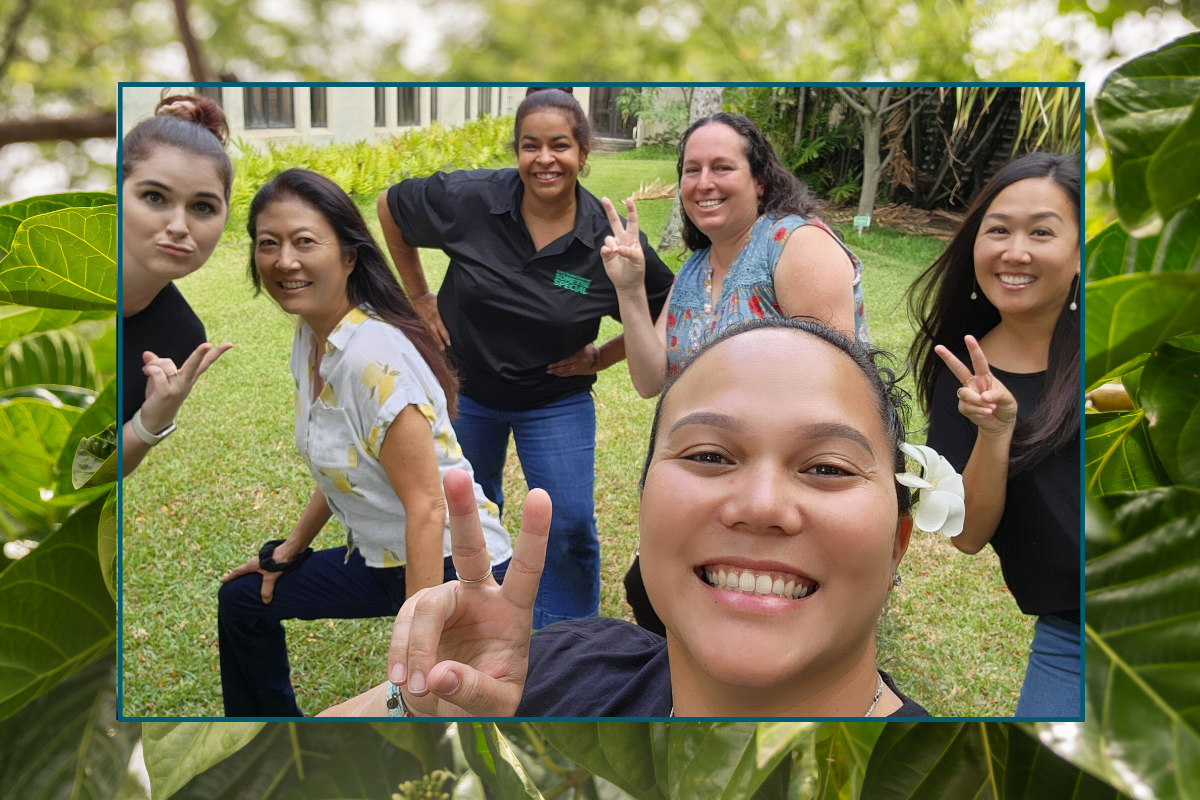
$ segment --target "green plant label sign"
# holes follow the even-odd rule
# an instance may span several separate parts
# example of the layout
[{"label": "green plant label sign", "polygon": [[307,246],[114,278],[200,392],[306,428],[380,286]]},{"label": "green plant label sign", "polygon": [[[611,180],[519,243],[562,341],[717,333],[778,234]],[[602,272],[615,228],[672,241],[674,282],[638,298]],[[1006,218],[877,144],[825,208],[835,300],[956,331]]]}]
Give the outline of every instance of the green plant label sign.
[{"label": "green plant label sign", "polygon": [[853,224],[856,228],[863,229],[869,227],[871,220],[871,216],[855,216]]}]

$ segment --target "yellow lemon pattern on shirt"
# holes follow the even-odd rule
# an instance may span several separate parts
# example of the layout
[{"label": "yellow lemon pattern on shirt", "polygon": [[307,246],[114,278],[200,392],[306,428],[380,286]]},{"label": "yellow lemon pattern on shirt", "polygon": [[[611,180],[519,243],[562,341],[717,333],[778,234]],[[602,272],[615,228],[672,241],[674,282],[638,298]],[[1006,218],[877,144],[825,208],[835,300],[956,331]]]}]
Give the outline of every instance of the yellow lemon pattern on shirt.
[{"label": "yellow lemon pattern on shirt", "polygon": [[490,515],[494,517],[499,518],[500,511],[497,505],[485,497],[478,507],[484,510]]},{"label": "yellow lemon pattern on shirt", "polygon": [[399,370],[391,370],[387,364],[371,363],[364,370],[360,379],[362,384],[371,390],[371,396],[375,397],[382,407],[394,392],[396,378],[401,374]]},{"label": "yellow lemon pattern on shirt", "polygon": [[373,457],[378,458],[380,452],[381,446],[380,436],[381,430],[379,425],[373,425],[370,431],[368,438],[364,444],[366,449]]},{"label": "yellow lemon pattern on shirt", "polygon": [[345,470],[326,468],[321,467],[319,473],[330,479],[335,489],[339,492],[345,494],[354,494],[363,498],[364,495],[358,491],[348,478]]},{"label": "yellow lemon pattern on shirt", "polygon": [[336,394],[332,387],[329,383],[326,383],[323,388],[319,396],[320,401],[330,408],[336,408],[338,405],[338,399]]},{"label": "yellow lemon pattern on shirt", "polygon": [[390,549],[384,548],[383,553],[383,564],[384,568],[400,567],[405,566],[406,561]]},{"label": "yellow lemon pattern on shirt", "polygon": [[453,431],[448,425],[438,430],[434,437],[437,445],[443,452],[451,458],[456,460],[462,458],[462,451],[457,441]]}]

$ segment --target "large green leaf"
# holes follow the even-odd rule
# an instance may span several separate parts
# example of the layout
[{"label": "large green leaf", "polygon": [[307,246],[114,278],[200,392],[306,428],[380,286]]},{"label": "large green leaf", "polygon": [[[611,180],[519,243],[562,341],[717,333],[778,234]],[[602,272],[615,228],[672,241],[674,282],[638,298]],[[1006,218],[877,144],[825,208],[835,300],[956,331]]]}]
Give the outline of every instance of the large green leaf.
[{"label": "large green leaf", "polygon": [[495,768],[498,795],[505,800],[517,800],[522,797],[531,800],[542,800],[542,796],[532,780],[525,771],[508,741],[492,722],[482,722],[481,729]]},{"label": "large green leaf", "polygon": [[15,517],[34,530],[42,530],[61,519],[61,511],[47,502],[54,492],[54,465],[74,423],[81,413],[78,409],[37,399],[21,398],[0,405],[0,503]]},{"label": "large green leaf", "polygon": [[495,763],[483,729],[484,722],[464,721],[457,725],[462,752],[469,767],[487,790],[494,793],[499,789]]},{"label": "large green leaf", "polygon": [[1157,350],[1148,361],[1142,375],[1138,398],[1147,415],[1149,435],[1156,454],[1174,482],[1200,487],[1200,352],[1165,345]]},{"label": "large green leaf", "polygon": [[[1190,113],[1185,121],[1173,130],[1154,154],[1149,164],[1146,179],[1151,201],[1161,218],[1167,220],[1195,198],[1200,191],[1200,92],[1198,92]],[[1191,50],[1194,54],[1191,60],[1193,71],[1200,71],[1200,38]]]},{"label": "large green leaf", "polygon": [[116,303],[116,206],[83,209],[68,208],[30,218],[22,222],[15,235],[11,252],[0,263],[0,301],[44,308],[84,310],[114,310]]},{"label": "large green leaf", "polygon": [[1148,437],[1145,410],[1138,409],[1132,412],[1110,412],[1085,415],[1085,481],[1088,491],[1096,495],[1157,487],[1169,482],[1166,475],[1155,454]]},{"label": "large green leaf", "polygon": [[382,800],[392,797],[401,783],[420,779],[423,773],[419,763],[409,751],[397,748],[366,726],[360,724],[354,735],[344,742],[344,746],[327,757],[313,756],[306,758],[305,776],[280,796],[280,800]]},{"label": "large green leaf", "polygon": [[662,800],[666,796],[659,790],[654,761],[656,751],[651,732],[653,723],[613,721],[605,722],[570,721],[544,721],[534,723],[534,727],[562,754],[601,777],[609,781],[640,800]]},{"label": "large green leaf", "polygon": [[1147,184],[1147,170],[1156,151],[1187,118],[1200,90],[1200,33],[1194,33],[1173,41],[1163,47],[1127,62],[1112,73],[1102,87],[1094,102],[1094,109],[1113,158],[1112,171],[1116,187],[1115,200],[1122,223],[1131,230],[1141,227],[1154,217],[1153,202]]},{"label": "large green leaf", "polygon": [[822,724],[814,736],[817,740],[813,756],[823,761],[816,787],[815,797],[821,800],[835,800],[847,795],[856,798],[860,796],[868,763],[877,741],[887,726],[885,722],[864,721],[849,723],[839,722]]},{"label": "large green leaf", "polygon": [[1001,800],[1004,796],[1004,781],[1008,725],[978,722],[958,723],[889,723],[877,742],[870,758],[861,796],[862,800]]},{"label": "large green leaf", "polygon": [[769,753],[763,766],[759,766],[757,724],[748,722],[692,722],[670,724],[667,764],[669,778],[670,800],[737,800],[754,796],[783,798],[787,791],[786,775],[776,776],[768,783],[783,757],[791,751],[779,752],[776,747],[769,747]]},{"label": "large green leaf", "polygon": [[52,692],[33,701],[15,715],[0,723],[0,800],[69,800],[113,797],[125,776],[132,751],[137,741],[140,727],[137,723],[115,721],[116,702],[113,659],[104,658],[73,675]]},{"label": "large green leaf", "polygon": [[1130,236],[1119,222],[1112,223],[1087,242],[1086,281],[1095,281],[1120,275],[1141,272],[1200,272],[1200,203],[1194,202],[1172,215],[1160,233],[1142,238]]},{"label": "large green leaf", "polygon": [[20,225],[28,218],[70,207],[89,208],[115,205],[117,199],[113,193],[103,192],[70,192],[29,198],[11,203],[0,207],[0,258],[12,248],[13,240]]},{"label": "large green leaf", "polygon": [[104,502],[98,524],[97,537],[97,553],[103,579],[111,597],[116,601],[117,597],[118,549],[117,529],[118,525],[117,514],[118,489],[114,485]]},{"label": "large green leaf", "polygon": [[111,311],[84,311],[47,309],[16,305],[0,305],[0,347],[4,347],[15,340],[28,335],[45,331],[62,329],[79,321],[102,319],[112,315]]},{"label": "large green leaf", "polygon": [[76,419],[56,458],[54,487],[57,494],[68,494],[75,491],[73,480],[73,466],[80,442],[85,439],[100,434],[116,422],[117,383],[115,378],[110,380],[96,400]]},{"label": "large green leaf", "polygon": [[1101,376],[1136,357],[1153,350],[1174,337],[1200,330],[1200,274],[1127,274],[1090,283],[1086,287],[1087,320],[1085,338],[1085,384],[1091,386]]},{"label": "large green leaf", "polygon": [[447,724],[436,720],[406,720],[402,725],[391,722],[370,722],[370,726],[393,745],[411,754],[420,764],[422,773],[428,773],[443,766],[442,759],[438,751],[438,745],[446,731]]},{"label": "large green leaf", "polygon": [[1136,797],[1200,799],[1200,591],[1200,505],[1192,489],[1172,488],[1105,498],[1106,503],[1116,506],[1116,528],[1094,504],[1087,507],[1088,559],[1085,566],[1086,622],[1084,629],[1087,670],[1085,723],[1061,728],[1051,723],[1037,725],[1042,741],[1069,760]]},{"label": "large green leaf", "polygon": [[0,629],[3,633],[4,656],[0,663],[0,719],[8,716],[111,648],[115,639],[115,606],[105,586],[97,558],[97,527],[104,500],[97,500],[72,515],[59,529],[45,538],[38,547],[0,573]]},{"label": "large green leaf", "polygon": [[265,722],[147,722],[144,727],[143,738],[144,758],[154,797],[165,800],[194,777],[244,747],[263,729]]},{"label": "large green leaf", "polygon": [[1009,726],[1007,759],[1004,780],[1004,800],[1115,800],[1120,796],[1117,789],[1085,772],[1058,756],[1033,736],[1029,735],[1016,725]]},{"label": "large green leaf", "polygon": [[98,389],[96,374],[90,343],[71,330],[53,330],[25,337],[9,344],[0,351],[0,389],[47,384]]}]

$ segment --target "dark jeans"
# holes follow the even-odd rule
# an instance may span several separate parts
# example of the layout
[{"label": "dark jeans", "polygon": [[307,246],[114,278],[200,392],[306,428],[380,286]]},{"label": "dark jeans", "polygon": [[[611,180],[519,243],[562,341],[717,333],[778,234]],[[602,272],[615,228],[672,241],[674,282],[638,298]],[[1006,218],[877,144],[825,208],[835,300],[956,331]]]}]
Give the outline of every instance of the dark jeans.
[{"label": "dark jeans", "polygon": [[[291,684],[283,619],[346,619],[395,616],[406,598],[405,568],[370,568],[356,550],[346,562],[344,547],[314,552],[298,569],[279,577],[271,604],[263,604],[260,593],[262,577],[259,573],[242,576],[220,587],[218,614],[221,676],[225,716],[301,716]],[[457,578],[450,557],[445,558],[444,581]],[[500,582],[509,562],[492,567],[494,576]],[[380,664],[380,678],[384,677],[386,665]]]},{"label": "dark jeans", "polygon": [[535,409],[519,411],[493,409],[460,395],[454,428],[460,444],[486,496],[503,509],[503,473],[510,430],[528,487],[543,489],[550,495],[553,511],[545,565],[534,607],[533,627],[537,629],[558,621],[599,615],[600,590],[600,550],[594,512],[595,446],[595,416],[592,395],[585,392]]}]

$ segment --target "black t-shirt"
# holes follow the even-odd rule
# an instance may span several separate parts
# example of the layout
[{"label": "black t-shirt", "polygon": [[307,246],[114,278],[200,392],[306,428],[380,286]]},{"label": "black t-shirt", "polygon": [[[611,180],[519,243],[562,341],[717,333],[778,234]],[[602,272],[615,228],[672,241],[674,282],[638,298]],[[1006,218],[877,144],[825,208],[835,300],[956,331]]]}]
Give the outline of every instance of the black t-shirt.
[{"label": "black t-shirt", "polygon": [[[1069,442],[1040,462],[1007,480],[1005,509],[990,543],[999,557],[1005,581],[1023,613],[1033,615],[1057,615],[1078,623],[1080,603],[1080,444],[1078,430]],[[946,457],[960,473],[965,469],[976,440],[977,427],[958,411],[957,390],[961,384],[948,369],[942,369],[935,382],[927,444]],[[1046,373],[1011,373],[991,367],[992,371],[1018,402],[1018,422],[1028,418],[1041,402]]]},{"label": "black t-shirt", "polygon": [[143,352],[150,351],[161,357],[171,358],[179,368],[195,350],[207,340],[204,326],[173,283],[168,283],[145,309],[122,319],[122,367],[123,385],[122,424],[129,421],[143,404],[148,380],[143,371]]},{"label": "black t-shirt", "polygon": [[[625,621],[600,616],[557,622],[538,630],[530,640],[529,669],[523,695],[515,716],[546,717],[669,717],[673,706],[666,639]],[[929,717],[926,710],[900,692],[889,675],[881,671],[881,678],[904,704],[889,717]]]},{"label": "black t-shirt", "polygon": [[[451,260],[438,296],[438,308],[453,345],[449,351],[461,378],[461,393],[484,405],[513,411],[535,408],[587,391],[596,381],[595,375],[557,377],[546,373],[547,365],[572,355],[597,338],[602,316],[620,317],[616,291],[604,270],[600,249],[611,229],[600,201],[578,184],[576,188],[577,209],[574,229],[537,252],[519,211],[524,188],[516,169],[459,171],[403,181],[388,191],[388,207],[409,246],[442,249]],[[645,285],[652,317],[657,317],[675,277],[640,235],[647,262]]]}]

